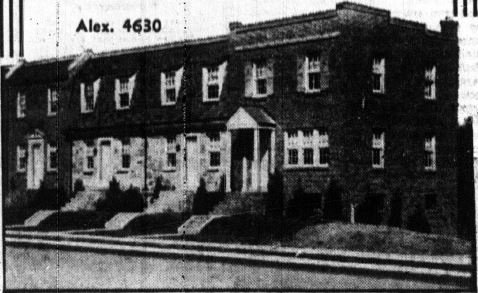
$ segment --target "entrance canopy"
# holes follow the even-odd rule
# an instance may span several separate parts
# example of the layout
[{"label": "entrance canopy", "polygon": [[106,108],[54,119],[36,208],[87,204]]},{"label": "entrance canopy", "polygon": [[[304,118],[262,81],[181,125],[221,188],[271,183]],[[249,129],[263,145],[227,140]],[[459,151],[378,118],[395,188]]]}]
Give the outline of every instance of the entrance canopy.
[{"label": "entrance canopy", "polygon": [[228,130],[245,129],[271,128],[275,128],[276,124],[274,120],[266,113],[262,109],[254,107],[241,107],[233,114],[229,120],[226,125]]}]

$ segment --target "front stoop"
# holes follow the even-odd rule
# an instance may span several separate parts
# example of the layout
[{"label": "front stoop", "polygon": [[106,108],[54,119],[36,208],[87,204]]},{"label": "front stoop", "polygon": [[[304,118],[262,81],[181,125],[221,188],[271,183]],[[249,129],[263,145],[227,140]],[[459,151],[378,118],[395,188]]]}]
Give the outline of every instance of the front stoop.
[{"label": "front stoop", "polygon": [[86,191],[81,191],[76,194],[72,199],[61,208],[61,211],[92,211],[96,210],[96,206],[100,200],[105,199],[106,190],[84,190]]},{"label": "front stoop", "polygon": [[184,223],[178,228],[178,234],[183,235],[198,235],[205,229],[214,221],[217,219],[224,218],[228,217],[229,216],[221,215],[196,215],[191,217]]},{"label": "front stoop", "polygon": [[174,212],[178,213],[190,211],[192,204],[193,192],[186,191],[188,192],[184,193],[178,190],[173,191],[161,191],[158,198],[153,203],[149,204],[144,213],[157,213]]},{"label": "front stoop", "polygon": [[117,214],[107,222],[105,224],[105,229],[110,230],[122,230],[130,223],[134,220],[143,215],[144,215],[144,213],[136,212],[122,212]]}]

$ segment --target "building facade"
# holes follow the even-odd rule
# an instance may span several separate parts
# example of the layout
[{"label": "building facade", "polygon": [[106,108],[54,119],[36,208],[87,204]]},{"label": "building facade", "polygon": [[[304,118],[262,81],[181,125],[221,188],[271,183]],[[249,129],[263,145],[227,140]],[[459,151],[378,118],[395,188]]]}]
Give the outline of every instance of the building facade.
[{"label": "building facade", "polygon": [[457,171],[456,166],[458,87],[458,53],[457,22],[442,20],[440,32],[429,30],[422,24],[391,17],[390,11],[344,2],[333,10],[252,24],[230,23],[230,33],[223,36],[96,54],[88,50],[79,56],[19,63],[6,73],[2,97],[4,183],[4,193],[14,184],[26,192],[37,189],[42,183],[61,186],[70,191],[77,180],[81,180],[87,189],[105,189],[114,176],[123,188],[134,186],[146,191],[153,189],[157,176],[180,195],[198,188],[201,177],[210,191],[217,190],[224,179],[226,192],[266,192],[270,174],[279,171],[283,174],[286,198],[290,199],[297,187],[322,198],[332,181],[341,186],[344,214],[356,221],[378,224],[388,223],[395,209],[393,203],[398,197],[399,219],[407,219],[408,212],[421,205],[425,210],[434,232],[454,234],[456,230]]}]

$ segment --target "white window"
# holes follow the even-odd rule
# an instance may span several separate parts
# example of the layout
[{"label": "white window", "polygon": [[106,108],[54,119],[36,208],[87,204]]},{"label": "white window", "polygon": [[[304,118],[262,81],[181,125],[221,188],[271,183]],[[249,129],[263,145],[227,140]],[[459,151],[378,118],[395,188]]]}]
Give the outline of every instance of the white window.
[{"label": "white window", "polygon": [[131,165],[131,159],[130,148],[131,142],[130,138],[125,138],[121,139],[121,169],[126,170],[130,169]]},{"label": "white window", "polygon": [[17,172],[24,172],[26,171],[27,161],[27,155],[26,148],[22,146],[17,146]]},{"label": "white window", "polygon": [[25,117],[26,113],[26,97],[25,93],[18,92],[17,97],[17,118],[21,118]]},{"label": "white window", "polygon": [[48,116],[55,116],[58,110],[58,93],[57,89],[53,88],[49,88],[48,91]]},{"label": "white window", "polygon": [[117,78],[115,82],[116,82],[115,91],[116,109],[121,110],[129,109],[131,105],[131,101],[135,82],[136,74],[135,74],[130,77],[127,77]]},{"label": "white window", "polygon": [[384,164],[385,142],[385,133],[382,131],[376,130],[373,132],[372,139],[372,167],[375,168],[384,168]]},{"label": "white window", "polygon": [[81,98],[81,113],[89,113],[93,112],[98,94],[101,79],[97,79],[96,81],[92,82],[84,82],[80,84],[81,95],[80,100]]},{"label": "white window", "polygon": [[210,133],[208,134],[209,142],[208,148],[209,158],[209,167],[211,168],[215,168],[220,167],[221,163],[220,142],[221,142],[220,137],[220,133],[218,132],[214,132],[216,133]]},{"label": "white window", "polygon": [[220,97],[222,90],[227,62],[225,62],[222,64],[217,66],[207,67],[203,68],[203,102],[212,101],[218,101]]},{"label": "white window", "polygon": [[176,142],[176,138],[174,137],[168,137],[166,140],[167,143],[166,148],[166,169],[170,170],[174,170],[176,169],[177,161],[176,146],[177,148]]},{"label": "white window", "polygon": [[372,88],[374,93],[385,93],[385,58],[375,58],[373,59],[372,72]]},{"label": "white window", "polygon": [[322,130],[298,130],[290,131],[285,133],[285,163],[286,167],[328,167],[329,161],[329,141],[327,132]]},{"label": "white window", "polygon": [[84,172],[93,172],[95,168],[95,145],[93,140],[87,140],[86,142],[86,146],[84,166],[84,168],[83,166]]},{"label": "white window", "polygon": [[429,136],[425,138],[424,149],[425,147],[425,159],[424,157],[425,162],[424,166],[425,170],[431,171],[435,171],[436,169],[436,140],[435,136]]},{"label": "white window", "polygon": [[306,92],[315,92],[320,91],[321,87],[321,73],[320,66],[321,68],[320,56],[318,55],[310,55],[306,57],[305,64],[306,64],[305,69],[305,80]]},{"label": "white window", "polygon": [[436,99],[436,66],[428,66],[425,70],[425,86],[424,91],[425,99],[434,100]]},{"label": "white window", "polygon": [[161,72],[161,99],[162,105],[175,105],[178,98],[182,78],[184,69],[182,66],[179,70],[166,72]]},{"label": "white window", "polygon": [[47,147],[47,171],[57,171],[58,165],[58,159],[57,148],[56,144],[48,144]]},{"label": "white window", "polygon": [[273,65],[274,63],[272,59],[263,60],[254,62],[247,62],[245,68],[245,96],[255,98],[262,98],[267,96],[273,93]]}]

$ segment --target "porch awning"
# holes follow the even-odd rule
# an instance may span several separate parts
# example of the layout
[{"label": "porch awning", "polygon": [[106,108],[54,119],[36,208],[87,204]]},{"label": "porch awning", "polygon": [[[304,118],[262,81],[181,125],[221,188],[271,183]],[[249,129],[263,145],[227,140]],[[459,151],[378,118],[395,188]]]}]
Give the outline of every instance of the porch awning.
[{"label": "porch awning", "polygon": [[266,113],[262,109],[254,107],[240,107],[231,117],[228,121],[226,125],[228,130],[241,129],[245,129],[268,128],[273,128],[276,126],[276,122]]}]

